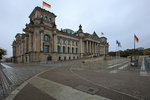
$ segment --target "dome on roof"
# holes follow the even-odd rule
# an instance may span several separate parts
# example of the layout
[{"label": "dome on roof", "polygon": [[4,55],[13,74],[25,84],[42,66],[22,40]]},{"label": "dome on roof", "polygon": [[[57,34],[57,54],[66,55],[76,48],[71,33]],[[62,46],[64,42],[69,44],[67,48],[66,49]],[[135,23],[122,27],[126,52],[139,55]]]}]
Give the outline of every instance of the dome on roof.
[{"label": "dome on roof", "polygon": [[70,29],[64,29],[61,31],[71,34],[75,33],[74,32],[74,31]]}]

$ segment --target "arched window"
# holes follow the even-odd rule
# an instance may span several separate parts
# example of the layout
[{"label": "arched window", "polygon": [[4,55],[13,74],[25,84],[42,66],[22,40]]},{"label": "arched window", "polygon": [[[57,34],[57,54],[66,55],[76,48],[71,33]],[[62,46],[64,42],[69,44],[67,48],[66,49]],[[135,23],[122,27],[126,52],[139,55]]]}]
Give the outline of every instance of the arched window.
[{"label": "arched window", "polygon": [[78,48],[76,48],[76,55],[78,52]]},{"label": "arched window", "polygon": [[50,17],[49,20],[50,24],[52,21],[52,19]]},{"label": "arched window", "polygon": [[51,61],[52,59],[51,55],[50,57],[49,55],[47,58],[48,61]]},{"label": "arched window", "polygon": [[59,55],[59,60],[61,60],[61,57]]},{"label": "arched window", "polygon": [[45,18],[46,21],[48,19],[46,15]]},{"label": "arched window", "polygon": [[74,53],[74,48],[72,48],[72,53]]},{"label": "arched window", "polygon": [[68,55],[70,52],[70,48],[68,46]]},{"label": "arched window", "polygon": [[65,46],[63,46],[63,53],[65,53]]},{"label": "arched window", "polygon": [[60,46],[57,46],[57,53],[60,53]]},{"label": "arched window", "polygon": [[66,56],[65,55],[64,60],[66,60]]},{"label": "arched window", "polygon": [[44,35],[44,39],[45,41],[49,41],[50,39],[51,38],[47,35]]},{"label": "arched window", "polygon": [[42,18],[40,19],[43,19],[43,15],[39,16]]}]

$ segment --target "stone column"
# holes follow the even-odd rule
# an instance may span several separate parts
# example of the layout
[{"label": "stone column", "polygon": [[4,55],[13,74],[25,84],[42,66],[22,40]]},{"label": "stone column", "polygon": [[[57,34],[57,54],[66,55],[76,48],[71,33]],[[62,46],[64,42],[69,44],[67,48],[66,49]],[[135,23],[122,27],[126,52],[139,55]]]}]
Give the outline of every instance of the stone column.
[{"label": "stone column", "polygon": [[92,42],[92,53],[94,53],[94,42]]},{"label": "stone column", "polygon": [[67,55],[68,51],[68,46],[65,45],[65,52]]},{"label": "stone column", "polygon": [[95,54],[96,52],[96,41],[95,43]]},{"label": "stone column", "polygon": [[19,43],[19,56],[21,56],[21,43]]},{"label": "stone column", "polygon": [[91,54],[93,51],[93,42],[91,40]]},{"label": "stone column", "polygon": [[92,42],[92,53],[94,53],[94,42]]},{"label": "stone column", "polygon": [[39,51],[43,51],[43,33],[41,31],[41,37],[40,41],[41,39],[40,44],[41,44],[40,47],[41,50]]},{"label": "stone column", "polygon": [[89,53],[91,53],[91,41],[89,41]]},{"label": "stone column", "polygon": [[25,48],[25,43],[23,39],[22,46],[22,55],[24,55],[25,51],[24,46]]},{"label": "stone column", "polygon": [[86,53],[88,53],[88,41],[86,41]]},{"label": "stone column", "polygon": [[83,52],[84,48],[83,50],[83,44],[82,37],[80,37],[79,44],[79,49],[78,49],[80,54],[80,58],[84,57],[83,56]]},{"label": "stone column", "polygon": [[63,53],[63,45],[61,45],[60,48],[60,53]]},{"label": "stone column", "polygon": [[104,56],[106,53],[106,45],[104,45]]},{"label": "stone column", "polygon": [[54,38],[53,41],[54,39],[53,46],[53,52],[56,53],[57,51],[57,36],[58,35],[54,34]]},{"label": "stone column", "polygon": [[97,43],[95,43],[95,53],[97,53]]},{"label": "stone column", "polygon": [[96,51],[96,45],[95,47],[96,43],[94,41],[94,54],[96,53],[95,49]]},{"label": "stone column", "polygon": [[97,44],[97,52],[99,55],[99,51],[100,47],[99,49],[99,44]]},{"label": "stone column", "polygon": [[76,54],[76,47],[74,47],[74,54]]},{"label": "stone column", "polygon": [[97,43],[95,43],[95,53],[97,53]]},{"label": "stone column", "polygon": [[32,34],[30,32],[29,37],[28,45],[29,43],[28,47],[29,45],[29,52],[32,51]]},{"label": "stone column", "polygon": [[38,33],[34,32],[33,35],[33,51],[36,51],[37,45],[36,47],[37,42],[36,44],[37,36],[36,34]]},{"label": "stone column", "polygon": [[29,36],[27,36],[26,39],[26,54],[29,50],[28,42],[29,40]]}]

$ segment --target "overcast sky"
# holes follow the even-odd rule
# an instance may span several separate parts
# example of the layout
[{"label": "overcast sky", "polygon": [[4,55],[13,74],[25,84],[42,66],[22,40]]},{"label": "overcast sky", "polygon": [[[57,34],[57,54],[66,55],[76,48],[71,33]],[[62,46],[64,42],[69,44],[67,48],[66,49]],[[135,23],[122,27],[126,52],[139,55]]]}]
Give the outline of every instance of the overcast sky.
[{"label": "overcast sky", "polygon": [[[103,32],[105,37],[107,38],[110,46],[108,51],[115,51],[116,49],[116,40],[120,41],[122,45],[122,46],[121,50],[130,49],[134,48],[133,47],[134,40],[134,34],[136,34],[139,39],[139,43],[136,44],[136,47],[140,47],[149,48],[150,46],[150,0],[43,0],[48,3],[52,6],[49,10],[49,8],[43,8],[56,14],[56,24],[58,29],[64,28],[62,29],[68,28],[77,31],[80,23],[83,27],[83,31],[88,33],[93,34],[94,30],[101,38],[101,32]],[[0,13],[0,48],[3,48],[7,50],[7,57],[13,56],[12,55],[12,49],[11,45],[14,39],[15,39],[15,35],[22,32],[22,28],[25,28],[25,24],[30,22],[28,17],[32,11],[36,6],[38,6],[42,7],[42,0],[1,0]]]}]

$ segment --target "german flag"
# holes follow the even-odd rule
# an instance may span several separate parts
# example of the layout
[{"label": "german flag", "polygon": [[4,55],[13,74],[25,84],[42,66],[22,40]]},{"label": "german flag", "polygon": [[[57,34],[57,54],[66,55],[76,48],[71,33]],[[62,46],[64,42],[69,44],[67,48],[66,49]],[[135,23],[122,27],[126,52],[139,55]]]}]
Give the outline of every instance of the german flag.
[{"label": "german flag", "polygon": [[134,36],[134,40],[136,40],[136,42],[139,42],[139,40],[137,36],[135,34]]},{"label": "german flag", "polygon": [[102,33],[101,31],[101,35],[104,35],[103,31]]},{"label": "german flag", "polygon": [[50,5],[43,1],[43,6],[48,7],[46,8],[51,8],[51,5]]}]

